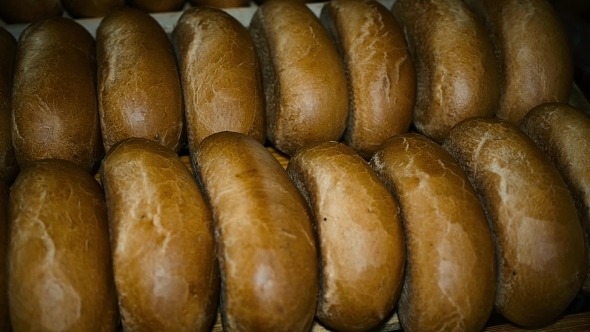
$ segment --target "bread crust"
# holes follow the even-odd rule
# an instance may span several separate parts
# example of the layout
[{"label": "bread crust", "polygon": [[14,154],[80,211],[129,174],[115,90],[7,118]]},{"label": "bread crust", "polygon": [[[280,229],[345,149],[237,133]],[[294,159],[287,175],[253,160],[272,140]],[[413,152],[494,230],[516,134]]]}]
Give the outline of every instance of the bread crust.
[{"label": "bread crust", "polygon": [[131,137],[145,138],[157,141],[165,147],[178,151],[182,146],[184,137],[183,128],[183,102],[179,75],[172,46],[162,27],[149,14],[133,8],[121,8],[112,12],[101,21],[97,31],[98,79],[98,101],[104,146],[106,151],[119,141]]},{"label": "bread crust", "polygon": [[26,23],[38,21],[52,17],[61,15],[62,11],[61,5],[59,0],[2,0],[0,3],[0,17],[7,23],[11,24],[22,23]]},{"label": "bread crust", "polygon": [[475,331],[482,330],[493,308],[495,292],[496,267],[492,237],[487,225],[484,211],[473,188],[469,184],[467,177],[459,166],[445,150],[433,141],[419,134],[406,134],[393,137],[385,142],[371,160],[371,165],[381,179],[391,190],[399,201],[406,239],[407,259],[406,276],[397,312],[404,331]]},{"label": "bread crust", "polygon": [[468,5],[482,17],[481,21],[486,23],[487,30],[493,42],[500,76],[500,89],[501,93],[496,116],[501,119],[506,120],[519,125],[529,110],[538,105],[549,102],[567,102],[573,82],[573,60],[563,25],[549,2],[545,0],[464,0]]},{"label": "bread crust", "polygon": [[299,151],[289,162],[287,172],[312,208],[320,251],[320,291],[316,317],[331,328],[338,331],[366,331],[376,327],[392,312],[400,294],[404,276],[405,256],[405,243],[397,202],[366,161],[350,148],[336,141],[311,145]]},{"label": "bread crust", "polygon": [[[576,205],[579,217],[585,232],[588,252],[590,255],[590,215],[590,117],[582,111],[564,103],[546,103],[533,108],[525,117],[520,127],[550,159],[557,168],[568,187]],[[590,274],[587,274],[584,288],[590,291]]]},{"label": "bread crust", "polygon": [[221,310],[224,331],[309,331],[313,321],[318,287],[318,264],[315,238],[311,223],[309,207],[281,165],[263,145],[246,135],[230,132],[222,132],[211,135],[202,142],[192,161],[196,172],[213,211],[222,284],[221,299]]},{"label": "bread crust", "polygon": [[179,20],[173,32],[173,40],[180,67],[180,73],[185,104],[185,109],[189,147],[191,151],[196,149],[203,139],[214,133],[224,131],[234,131],[249,135],[262,144],[266,138],[264,99],[260,70],[252,39],[247,29],[234,18],[221,10],[208,7],[197,7],[185,11]]},{"label": "bread crust", "polygon": [[11,189],[10,206],[10,240],[8,258],[8,274],[10,313],[14,331],[116,331],[118,321],[116,295],[112,271],[106,206],[102,189],[93,177],[78,166],[63,160],[50,159],[37,161],[22,170]]},{"label": "bread crust", "polygon": [[203,331],[210,328],[216,316],[219,288],[219,281],[211,212],[195,179],[173,151],[147,139],[131,138],[116,144],[105,157],[101,167],[101,178],[104,186],[112,235],[112,249],[114,273],[123,325],[126,331]]},{"label": "bread crust", "polygon": [[0,52],[0,180],[10,185],[18,173],[19,169],[16,158],[12,142],[11,113],[12,115],[12,87],[13,69],[17,43],[14,37],[4,29],[0,27],[0,48],[3,52]]},{"label": "bread crust", "polygon": [[392,9],[393,14],[403,26],[416,71],[417,79],[417,92],[413,120],[418,131],[440,143],[445,138],[453,126],[466,119],[479,116],[492,117],[496,111],[499,95],[499,78],[495,60],[493,46],[484,26],[461,0],[397,0]]},{"label": "bread crust", "polygon": [[586,273],[587,259],[583,233],[572,197],[557,170],[532,140],[512,124],[496,119],[473,119],[464,122],[454,128],[443,145],[459,163],[466,173],[481,199],[494,235],[498,264],[498,285],[495,304],[498,311],[507,318],[517,324],[526,327],[537,327],[548,323],[562,313],[575,297],[583,282]]},{"label": "bread crust", "polygon": [[414,66],[409,53],[403,30],[390,11],[375,0],[339,0],[328,2],[323,8],[320,16],[322,23],[337,46],[345,67],[348,83],[350,106],[348,122],[343,141],[355,150],[365,159],[369,159],[384,141],[392,136],[407,132],[411,123],[416,94],[416,78]]},{"label": "bread crust", "polygon": [[51,158],[67,160],[79,165],[88,171],[92,171],[95,165],[103,155],[96,94],[96,50],[94,40],[88,31],[71,19],[57,17],[31,24],[21,35],[18,43],[14,69],[12,135],[17,161],[21,168],[36,160]]},{"label": "bread crust", "polygon": [[318,19],[305,4],[286,0],[274,0],[261,5],[255,13],[250,25],[250,29],[261,66],[263,77],[263,84],[266,98],[267,136],[276,148],[291,156],[298,149],[310,143],[341,139],[345,129],[348,115],[348,92],[345,73],[336,48]]}]

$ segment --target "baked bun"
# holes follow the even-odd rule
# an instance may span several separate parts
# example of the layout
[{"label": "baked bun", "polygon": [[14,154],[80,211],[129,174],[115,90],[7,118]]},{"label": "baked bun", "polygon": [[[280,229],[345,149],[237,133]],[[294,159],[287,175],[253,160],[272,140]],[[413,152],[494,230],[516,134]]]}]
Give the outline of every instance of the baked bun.
[{"label": "baked bun", "polygon": [[445,138],[453,126],[466,119],[474,117],[492,117],[496,111],[499,95],[499,78],[496,66],[493,46],[484,26],[461,0],[442,0],[436,1],[414,0],[397,0],[393,6],[392,12],[404,28],[410,51],[416,68],[417,82],[417,91],[413,122],[418,131],[440,143]]},{"label": "baked bun", "polygon": [[500,313],[513,322],[524,327],[536,327],[547,324],[558,317],[573,300],[583,283],[587,267],[587,257],[583,233],[574,203],[566,185],[557,170],[532,140],[512,124],[496,119],[473,119],[464,122],[454,128],[443,145],[459,163],[468,176],[483,203],[495,240],[498,263],[498,285],[496,297],[496,308]]}]

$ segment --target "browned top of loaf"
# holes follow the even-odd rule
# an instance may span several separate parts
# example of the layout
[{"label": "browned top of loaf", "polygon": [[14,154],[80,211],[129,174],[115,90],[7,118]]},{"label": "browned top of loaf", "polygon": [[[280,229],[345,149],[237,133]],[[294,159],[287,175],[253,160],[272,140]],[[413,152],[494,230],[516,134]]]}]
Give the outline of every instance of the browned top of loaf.
[{"label": "browned top of loaf", "polygon": [[217,312],[219,283],[211,212],[195,179],[174,152],[150,140],[133,138],[119,142],[109,152],[101,165],[101,176],[106,193],[111,233],[114,271],[121,313],[125,330],[188,331],[202,330],[211,326]]},{"label": "browned top of loaf", "polygon": [[344,63],[349,85],[350,111],[347,128],[344,137],[345,142],[365,158],[369,158],[388,137],[406,132],[411,124],[416,89],[416,77],[413,63],[408,50],[403,30],[390,11],[376,1],[341,0],[328,2],[323,8],[321,16],[322,22],[337,45]]},{"label": "browned top of loaf", "polygon": [[381,323],[397,303],[403,282],[405,259],[405,245],[397,201],[366,162],[350,148],[336,141],[311,145],[299,151],[289,162],[288,173],[313,209],[321,253],[321,290],[318,300],[317,316],[322,322],[339,331],[365,331]]},{"label": "browned top of loaf", "polygon": [[14,71],[12,136],[18,162],[22,166],[39,159],[56,158],[71,161],[90,171],[103,154],[96,98],[96,52],[94,40],[87,30],[73,20],[59,17],[31,24],[21,35],[18,44]]},{"label": "browned top of loaf", "polygon": [[308,331],[313,321],[318,285],[318,265],[315,241],[308,205],[278,161],[258,142],[246,135],[229,132],[223,132],[207,137],[200,146],[193,160],[203,188],[209,199],[214,215],[222,281],[222,313],[227,330],[289,331]]},{"label": "browned top of loaf", "polygon": [[496,114],[498,118],[506,120],[518,125],[530,109],[545,102],[566,102],[573,82],[573,63],[565,31],[550,2],[545,0],[465,0],[474,10],[485,17],[488,30],[495,45],[496,56],[501,77],[500,81],[501,89],[500,103]]},{"label": "browned top of loaf", "polygon": [[176,25],[173,36],[180,67],[186,112],[188,140],[190,148],[194,151],[204,138],[214,133],[224,131],[233,131],[250,135],[262,144],[266,138],[264,99],[260,70],[252,39],[246,28],[230,15],[221,10],[207,7],[197,7],[185,11]]},{"label": "browned top of loaf", "polygon": [[12,79],[14,58],[17,44],[15,38],[8,32],[4,29],[0,28],[0,64],[0,180],[10,184],[18,172],[18,167],[12,144],[11,125],[12,101]]},{"label": "browned top of loaf", "polygon": [[273,0],[260,6],[254,15],[249,28],[255,42],[259,59],[262,65],[266,103],[268,137],[279,150],[291,155],[298,149],[310,143],[340,139],[345,129],[348,111],[348,99],[345,73],[336,48],[318,19],[305,4],[286,0]]},{"label": "browned top of loaf", "polygon": [[456,126],[445,141],[444,146],[463,167],[480,196],[495,235],[499,270],[496,306],[503,315],[517,324],[527,326],[539,326],[553,319],[567,307],[581,286],[586,269],[586,254],[582,230],[572,198],[557,170],[532,140],[510,123],[494,119],[473,119]]},{"label": "browned top of loaf", "polygon": [[185,0],[129,0],[130,5],[139,9],[149,12],[161,12],[176,11],[181,9],[185,2]]},{"label": "browned top of loaf", "polygon": [[496,269],[493,242],[483,209],[465,174],[449,154],[436,143],[419,134],[405,134],[388,139],[370,162],[381,178],[392,190],[399,200],[405,233],[408,259],[405,283],[399,303],[399,313],[402,326],[409,331],[450,331],[454,330],[477,331],[483,328],[494,305]]},{"label": "browned top of loaf", "polygon": [[0,180],[0,331],[10,331],[8,300],[7,260],[8,238],[9,224],[9,198],[10,192],[8,187]]},{"label": "browned top of loaf", "polygon": [[171,149],[178,151],[181,146],[183,112],[182,95],[177,67],[171,43],[161,26],[148,14],[134,8],[123,8],[114,11],[102,20],[97,32],[98,76],[98,99],[105,151],[120,140],[131,137],[140,137],[154,140]]},{"label": "browned top of loaf", "polygon": [[564,103],[551,103],[540,105],[532,109],[523,120],[521,128],[549,157],[556,166],[570,189],[579,211],[581,221],[586,228],[590,228],[590,117],[582,111]]},{"label": "browned top of loaf", "polygon": [[59,0],[2,0],[0,3],[0,16],[6,23],[24,23],[38,21],[51,17],[60,15],[62,10]]},{"label": "browned top of loaf", "polygon": [[117,313],[115,289],[113,284],[109,242],[109,233],[106,208],[102,189],[92,176],[70,162],[59,160],[44,160],[33,163],[22,170],[11,189],[10,206],[11,231],[10,235],[9,266],[11,319],[15,331],[31,330],[46,331],[115,331],[117,322]]},{"label": "browned top of loaf", "polygon": [[217,7],[218,8],[228,8],[246,6],[248,5],[250,1],[248,0],[189,0],[193,5],[197,6],[197,5]]},{"label": "browned top of loaf", "polygon": [[428,1],[424,0],[397,0],[393,7],[392,11],[404,29],[416,68],[417,80],[417,96],[414,112],[414,124],[419,131],[439,142],[443,140],[453,126],[465,119],[478,116],[492,117],[496,109],[499,93],[498,75],[492,45],[483,25],[477,22],[476,17],[461,0]]},{"label": "browned top of loaf", "polygon": [[123,6],[125,4],[125,0],[95,0],[91,1],[69,0],[62,0],[62,4],[68,11],[72,16],[85,18],[88,17],[100,17],[105,16],[112,10],[117,7]]}]

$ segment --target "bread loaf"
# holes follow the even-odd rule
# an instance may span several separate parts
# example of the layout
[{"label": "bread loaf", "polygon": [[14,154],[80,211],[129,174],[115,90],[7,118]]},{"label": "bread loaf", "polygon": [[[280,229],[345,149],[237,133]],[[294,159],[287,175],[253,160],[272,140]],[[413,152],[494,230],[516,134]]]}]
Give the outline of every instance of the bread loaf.
[{"label": "bread loaf", "polygon": [[500,100],[496,116],[518,125],[530,109],[545,102],[567,102],[573,79],[573,62],[565,31],[557,15],[548,1],[544,0],[464,0],[469,6],[483,18],[494,45],[500,76]]},{"label": "bread loaf", "polygon": [[321,286],[316,316],[326,325],[337,331],[365,331],[374,328],[391,313],[399,297],[404,278],[405,246],[397,201],[366,162],[350,148],[336,141],[311,145],[301,150],[290,160],[287,171],[312,208],[320,251]]},{"label": "bread loaf", "polygon": [[469,184],[468,179],[459,166],[444,149],[434,142],[419,134],[404,134],[388,139],[371,159],[371,165],[385,184],[392,190],[399,201],[406,239],[408,260],[406,276],[398,309],[400,321],[405,331],[479,331],[483,328],[494,305],[496,269],[493,243],[484,212],[474,190]]},{"label": "bread loaf", "polygon": [[283,152],[292,155],[299,148],[311,143],[340,139],[345,130],[348,111],[348,97],[345,73],[336,48],[318,19],[306,5],[288,0],[275,0],[262,4],[255,13],[250,25],[250,29],[262,69],[266,103],[267,125],[267,136],[274,146]]},{"label": "bread loaf", "polygon": [[56,16],[61,16],[62,10],[59,0],[2,0],[0,3],[0,18],[9,24],[33,22]]},{"label": "bread loaf", "polygon": [[19,170],[15,155],[14,149],[12,143],[11,124],[12,102],[12,87],[13,67],[17,44],[15,38],[8,32],[4,29],[0,27],[0,61],[0,181],[10,184],[17,175]]},{"label": "bread loaf", "polygon": [[211,212],[193,176],[173,151],[147,139],[132,138],[123,141],[113,147],[104,159],[101,168],[101,178],[105,190],[111,231],[114,273],[123,325],[126,331],[203,331],[211,327],[216,314],[219,291],[219,281]]},{"label": "bread loaf", "polygon": [[477,21],[476,17],[461,0],[441,0],[437,1],[417,0],[397,0],[392,9],[393,13],[404,28],[410,51],[416,68],[417,82],[417,93],[413,121],[418,131],[440,142],[445,138],[452,127],[463,120],[477,116],[492,117],[496,111],[499,95],[499,79],[494,56],[494,49],[483,24]]},{"label": "bread loaf", "polygon": [[16,54],[13,87],[13,102],[12,137],[17,160],[21,168],[36,160],[54,158],[71,161],[90,171],[103,154],[96,95],[96,50],[94,40],[88,31],[73,20],[59,17],[46,20],[30,25],[20,36]]},{"label": "bread loaf", "polygon": [[[551,160],[557,168],[568,187],[576,205],[581,222],[586,234],[586,239],[587,248],[590,244],[590,117],[579,110],[564,103],[546,103],[533,108],[525,117],[520,127]],[[584,288],[590,290],[590,274],[587,274]]]},{"label": "bread loaf", "polygon": [[141,10],[148,12],[168,12],[180,10],[183,6],[186,0],[129,0],[128,3],[132,6]]},{"label": "bread loaf", "polygon": [[101,17],[106,16],[109,12],[115,8],[123,6],[125,4],[125,0],[61,0],[62,4],[66,9],[72,16],[80,18],[95,17]]},{"label": "bread loaf", "polygon": [[344,137],[344,141],[366,159],[370,158],[383,142],[391,136],[407,132],[411,123],[416,91],[416,79],[414,67],[408,49],[402,28],[390,12],[381,4],[373,0],[335,0],[327,3],[323,8],[321,14],[322,23],[337,46],[345,67],[348,79],[350,103],[350,112]]},{"label": "bread loaf", "polygon": [[310,212],[306,202],[280,164],[263,145],[246,135],[230,132],[212,134],[203,141],[196,152],[192,161],[202,187],[212,208],[215,224],[218,256],[222,281],[221,300],[221,309],[224,331],[309,331],[313,321],[318,287],[318,264],[315,238],[310,220]]},{"label": "bread loaf", "polygon": [[105,150],[109,150],[118,141],[132,137],[152,139],[169,148],[177,151],[181,148],[183,136],[183,107],[181,86],[172,46],[162,27],[148,14],[133,8],[124,8],[112,12],[102,20],[97,32],[98,76],[98,98],[102,132]]},{"label": "bread loaf", "polygon": [[499,312],[514,323],[526,327],[537,327],[548,323],[561,314],[575,297],[583,282],[586,272],[587,259],[583,233],[571,195],[556,169],[532,140],[510,123],[494,119],[473,119],[462,123],[453,129],[443,145],[459,163],[467,174],[481,199],[494,234],[498,263],[498,287],[496,297],[496,307]]},{"label": "bread loaf", "polygon": [[11,189],[10,206],[10,239],[8,259],[8,278],[11,321],[15,331],[117,331],[117,306],[109,246],[109,232],[106,208],[102,189],[92,176],[78,166],[66,161],[53,159],[34,162],[22,170]]},{"label": "bread loaf", "polygon": [[174,28],[173,39],[179,63],[184,97],[189,149],[194,151],[204,138],[214,133],[224,131],[234,131],[249,135],[261,143],[265,141],[265,124],[264,101],[260,71],[253,43],[247,29],[234,18],[222,10],[208,7],[197,7],[185,11]]},{"label": "bread loaf", "polygon": [[7,255],[8,243],[9,219],[9,201],[10,189],[0,180],[0,331],[12,331],[11,327],[9,314],[8,291]]}]

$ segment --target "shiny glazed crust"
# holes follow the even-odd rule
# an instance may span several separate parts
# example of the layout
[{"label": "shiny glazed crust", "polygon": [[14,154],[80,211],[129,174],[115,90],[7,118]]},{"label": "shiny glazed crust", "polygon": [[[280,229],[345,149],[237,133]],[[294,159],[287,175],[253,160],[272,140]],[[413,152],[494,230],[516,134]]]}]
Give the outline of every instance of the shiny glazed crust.
[{"label": "shiny glazed crust", "polygon": [[464,0],[468,5],[482,17],[493,42],[500,75],[500,100],[496,116],[518,125],[530,109],[538,105],[549,102],[567,102],[573,81],[573,62],[565,31],[557,15],[548,0]]},{"label": "shiny glazed crust", "polygon": [[[590,246],[590,200],[590,117],[581,111],[565,103],[546,103],[533,108],[526,116],[521,124],[521,128],[543,151],[551,160],[557,168],[568,187],[576,205],[581,222],[587,237],[587,247]],[[587,273],[584,289],[590,289],[590,277]]]},{"label": "shiny glazed crust", "polygon": [[405,134],[388,139],[371,160],[371,165],[385,184],[393,191],[400,204],[407,249],[407,271],[398,309],[400,321],[405,331],[478,331],[482,330],[493,308],[495,291],[496,270],[493,241],[482,207],[465,174],[449,154],[436,143],[419,134]]},{"label": "shiny glazed crust", "polygon": [[172,46],[162,27],[148,14],[134,8],[123,8],[114,11],[102,20],[97,32],[98,78],[98,102],[100,114],[100,120],[104,145],[106,152],[119,141],[131,137],[139,137],[157,141],[165,147],[178,151],[183,143],[183,102],[179,75]]},{"label": "shiny glazed crust", "polygon": [[288,0],[273,0],[260,6],[254,15],[250,28],[263,73],[263,82],[266,98],[267,136],[274,146],[283,152],[292,155],[298,149],[310,143],[341,139],[344,132],[348,115],[348,92],[345,73],[336,48],[318,19],[306,5]]},{"label": "shiny glazed crust", "polygon": [[111,232],[114,274],[123,325],[126,331],[203,331],[211,326],[216,316],[219,293],[219,281],[211,212],[195,179],[173,151],[147,139],[132,138],[121,142],[114,146],[104,159],[101,168],[101,175],[106,195]]},{"label": "shiny glazed crust", "polygon": [[96,51],[94,39],[81,25],[70,19],[58,17],[32,24],[21,34],[17,48],[14,70],[12,136],[17,160],[21,168],[35,160],[54,158],[72,161],[90,172],[103,155],[96,95]]},{"label": "shiny glazed crust", "polygon": [[515,323],[527,327],[541,326],[555,319],[571,302],[582,285],[586,272],[587,259],[583,233],[572,197],[557,170],[531,139],[510,123],[494,119],[474,119],[464,122],[453,129],[443,145],[459,163],[466,173],[481,199],[494,235],[498,264],[498,287],[496,297],[496,307],[501,314]]},{"label": "shiny glazed crust", "polygon": [[323,8],[321,15],[322,23],[337,46],[345,67],[348,81],[350,104],[348,123],[344,136],[344,141],[364,158],[368,159],[388,137],[407,132],[411,123],[416,93],[416,78],[414,66],[408,50],[403,30],[391,13],[381,4],[372,0],[338,0],[328,2]]},{"label": "shiny glazed crust", "polygon": [[250,137],[239,133],[223,132],[208,136],[199,147],[192,161],[196,172],[213,211],[216,232],[218,256],[222,280],[221,309],[224,331],[309,331],[314,317],[318,287],[318,264],[315,238],[311,223],[309,207],[281,165],[265,147]]},{"label": "shiny glazed crust", "polygon": [[34,162],[29,167],[22,169],[11,189],[10,206],[10,240],[8,258],[8,278],[11,321],[15,331],[116,331],[118,321],[116,297],[109,246],[109,231],[103,190],[93,177],[78,166],[66,161],[53,159]]},{"label": "shiny glazed crust", "polygon": [[453,126],[466,119],[479,116],[492,117],[496,111],[499,95],[499,77],[495,61],[493,45],[483,25],[461,0],[397,0],[391,10],[403,27],[416,69],[417,81],[416,105],[414,111],[414,124],[419,131],[435,140],[440,142],[446,137]]},{"label": "shiny glazed crust", "polygon": [[194,151],[204,138],[216,132],[231,131],[248,134],[261,143],[266,139],[264,100],[261,75],[252,39],[247,29],[231,16],[221,10],[207,7],[196,7],[184,12],[173,32],[173,40],[179,62],[185,105],[186,123],[190,151]]},{"label": "shiny glazed crust", "polygon": [[308,146],[297,153],[289,162],[287,171],[312,208],[314,216],[320,250],[320,293],[316,316],[325,324],[337,331],[366,331],[377,326],[391,313],[398,300],[403,282],[405,261],[405,245],[397,201],[367,163],[349,147],[334,141]]}]

